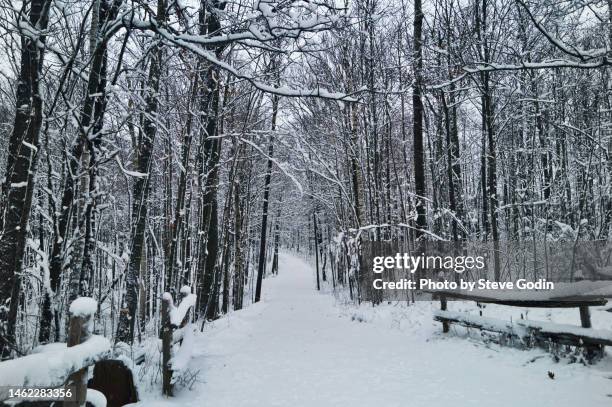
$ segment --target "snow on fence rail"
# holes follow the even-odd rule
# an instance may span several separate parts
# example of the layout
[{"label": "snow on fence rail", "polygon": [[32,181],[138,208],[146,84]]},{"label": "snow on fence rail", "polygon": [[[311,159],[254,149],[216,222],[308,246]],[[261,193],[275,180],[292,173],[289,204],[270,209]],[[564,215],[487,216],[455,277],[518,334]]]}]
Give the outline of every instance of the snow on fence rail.
[{"label": "snow on fence rail", "polygon": [[[162,321],[162,380],[163,378],[162,390],[164,395],[173,396],[173,373],[185,369],[191,357],[192,351],[192,337],[193,333],[189,324],[190,311],[195,307],[197,296],[191,293],[191,288],[185,285],[180,291],[183,297],[178,306],[174,306],[172,295],[166,292],[162,297],[161,317]],[[173,353],[173,345],[181,341],[180,348]]]},{"label": "snow on fence rail", "polygon": [[66,346],[58,344],[52,344],[40,347],[37,353],[0,363],[0,397],[0,401],[8,400],[9,396],[7,386],[22,387],[51,387],[55,388],[65,386],[74,389],[75,394],[73,406],[84,406],[87,396],[87,375],[88,367],[99,361],[110,357],[111,345],[109,339],[96,335],[91,335],[91,320],[96,311],[97,305],[96,301],[90,298],[82,297],[74,300],[70,307],[70,329]]},{"label": "snow on fence rail", "polygon": [[589,281],[583,281],[568,283],[556,282],[554,290],[528,290],[506,289],[502,290],[492,289],[476,289],[472,290],[460,289],[440,289],[424,290],[424,292],[450,298],[461,299],[483,303],[491,303],[503,305],[546,308],[573,308],[583,306],[592,306],[605,305],[608,297],[612,297],[612,281],[607,280]]},{"label": "snow on fence rail", "polygon": [[[187,286],[183,286],[180,292],[184,296],[178,306],[174,307],[175,306],[170,307],[170,323],[175,326],[178,327],[182,325],[190,309],[195,306],[196,302],[196,295],[191,293],[191,288]],[[168,301],[172,301],[172,296],[168,293],[164,293],[164,296],[170,296]]]}]

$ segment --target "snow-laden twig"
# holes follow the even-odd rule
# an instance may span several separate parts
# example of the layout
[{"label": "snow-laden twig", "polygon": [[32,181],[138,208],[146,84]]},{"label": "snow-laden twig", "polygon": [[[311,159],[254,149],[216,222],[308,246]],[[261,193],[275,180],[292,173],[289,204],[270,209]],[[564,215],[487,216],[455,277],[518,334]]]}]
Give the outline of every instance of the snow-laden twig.
[{"label": "snow-laden twig", "polygon": [[286,86],[282,86],[270,85],[259,81],[253,77],[241,72],[230,64],[222,61],[212,52],[207,50],[202,47],[187,41],[180,36],[174,36],[159,28],[157,32],[168,41],[190,51],[222,69],[228,72],[235,77],[246,81],[256,88],[266,93],[273,94],[285,97],[312,97],[326,99],[338,100],[348,102],[357,102],[358,99],[348,94],[336,92],[331,92],[324,88],[318,87],[314,89],[307,89],[293,88]]},{"label": "snow-laden twig", "polygon": [[261,154],[268,159],[273,163],[295,184],[301,195],[305,194],[304,193],[303,187],[294,175],[286,171],[283,165],[275,159],[267,154],[256,144],[249,140],[242,138],[240,138],[241,141],[246,143],[250,145],[254,148]]},{"label": "snow-laden twig", "polygon": [[116,154],[115,159],[119,167],[123,173],[127,176],[139,178],[144,178],[148,177],[148,174],[135,171],[128,170],[124,168],[118,155],[117,156]]},{"label": "snow-laden twig", "polygon": [[566,54],[577,58],[583,61],[601,57],[607,54],[608,50],[604,48],[600,49],[588,50],[579,49],[576,47],[565,43],[550,33],[537,19],[523,0],[516,0],[518,4],[520,4],[526,12],[532,22],[538,30],[554,46]]},{"label": "snow-laden twig", "polygon": [[386,223],[381,224],[374,224],[362,226],[359,228],[350,228],[349,231],[352,232],[356,232],[360,233],[361,231],[365,231],[374,229],[386,227],[398,227],[412,229],[423,233],[430,236],[436,240],[443,241],[448,241],[448,240],[430,231],[425,229],[421,229],[408,224],[402,223],[392,224]]}]

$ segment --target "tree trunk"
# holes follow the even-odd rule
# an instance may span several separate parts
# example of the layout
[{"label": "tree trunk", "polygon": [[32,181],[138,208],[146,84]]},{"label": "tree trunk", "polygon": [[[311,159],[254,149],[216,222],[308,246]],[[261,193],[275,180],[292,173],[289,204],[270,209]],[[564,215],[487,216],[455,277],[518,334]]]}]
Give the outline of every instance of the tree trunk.
[{"label": "tree trunk", "polygon": [[[198,79],[199,73],[196,73],[192,85],[191,98],[188,104],[188,115],[186,124],[183,130],[184,133],[181,159],[182,163],[179,178],[176,205],[175,216],[170,228],[172,233],[170,241],[169,257],[166,263],[168,266],[165,278],[165,292],[171,292],[172,279],[177,275],[184,276],[184,270],[176,270],[177,264],[177,254],[181,233],[186,227],[186,203],[185,199],[187,188],[187,179],[190,166],[189,164],[191,153],[192,134],[191,131],[192,124],[191,101],[195,99],[198,86]],[[189,282],[183,279],[182,284],[187,286]]]},{"label": "tree trunk", "polygon": [[[37,42],[26,35],[21,36],[21,57],[20,68],[17,84],[15,118],[12,132],[9,139],[7,168],[0,199],[0,228],[2,232],[0,236],[0,322],[0,359],[8,355],[15,341],[14,336],[20,292],[20,273],[26,244],[28,223],[34,187],[34,178],[40,143],[39,138],[43,115],[43,102],[40,92],[40,80],[44,54],[38,47]],[[48,0],[31,0],[28,23],[43,32],[47,28],[49,11],[52,1]],[[42,36],[36,40],[44,43],[46,37]]]},{"label": "tree trunk", "polygon": [[274,146],[274,134],[276,130],[276,123],[279,97],[275,95],[272,98],[272,108],[271,135],[269,143],[268,151],[267,170],[264,183],[264,190],[262,212],[262,216],[260,242],[258,268],[255,296],[254,302],[259,302],[261,298],[262,282],[265,271],[266,261],[266,246],[267,228],[271,175],[273,162],[272,161]]},{"label": "tree trunk", "polygon": [[316,278],[317,290],[320,290],[320,278],[319,273],[320,275],[319,266],[319,252],[318,248],[319,246],[317,228],[317,224],[316,213],[313,209],[312,221],[313,219],[313,228],[314,242],[315,256],[316,274]]},{"label": "tree trunk", "polygon": [[423,140],[423,113],[422,90],[423,86],[422,69],[423,65],[422,56],[422,34],[423,14],[421,6],[421,0],[415,0],[414,5],[414,71],[415,77],[413,87],[413,139],[414,171],[417,215],[416,224],[417,229],[415,234],[416,238],[420,237],[427,227],[425,195],[426,194],[425,171]]},{"label": "tree trunk", "polygon": [[77,207],[77,216],[78,222],[75,246],[70,256],[71,260],[69,282],[68,303],[80,296],[90,296],[90,281],[94,272],[93,257],[95,249],[93,238],[94,219],[93,218],[96,188],[95,148],[99,141],[94,141],[103,125],[105,105],[106,68],[107,62],[107,40],[104,40],[100,28],[109,18],[114,16],[114,10],[104,1],[94,0],[93,15],[90,33],[90,45],[89,52],[93,61],[87,87],[87,93],[80,120],[80,131],[78,143],[82,143],[83,147],[79,167],[79,188],[80,196]]},{"label": "tree trunk", "polygon": [[278,274],[278,264],[280,237],[280,222],[282,203],[282,194],[280,194],[277,212],[277,216],[275,222],[274,243],[274,247],[272,265],[272,274]]},{"label": "tree trunk", "polygon": [[[80,131],[71,149],[71,153],[68,158],[68,171],[63,188],[57,226],[51,247],[49,271],[51,292],[44,301],[43,309],[51,308],[52,294],[57,295],[61,282],[64,259],[64,246],[67,240],[68,232],[74,197],[76,190],[74,177],[85,168],[89,169],[82,175],[87,178],[81,187],[87,189],[86,196],[89,196],[89,185],[95,186],[95,173],[93,168],[88,168],[91,159],[82,160],[83,153],[87,149],[93,153],[93,143],[88,139],[90,127],[96,135],[102,129],[106,103],[105,93],[106,79],[106,57],[108,39],[100,31],[101,23],[115,17],[121,4],[121,0],[116,0],[110,5],[106,2],[100,2],[100,7],[93,12],[97,17],[97,24],[92,23],[92,34],[90,48],[92,59],[86,92],[86,96],[80,116]],[[82,261],[73,269],[76,287],[70,297],[75,297],[80,290],[81,271],[83,267],[91,266],[89,255],[92,251],[92,206],[88,205],[88,212],[85,216],[90,220],[86,223],[82,223],[85,241],[82,246],[84,254],[73,256],[74,261]],[[51,317],[55,315],[56,324],[60,321],[57,309],[52,312],[43,312],[41,320],[41,328],[39,334],[39,342],[44,343],[50,340]],[[56,342],[58,339],[59,327],[56,327]],[[77,253],[82,252],[77,248]]]},{"label": "tree trunk", "polygon": [[243,176],[241,157],[242,146],[236,141],[236,161],[237,159],[236,178],[234,188],[234,197],[233,201],[234,205],[234,267],[233,290],[233,306],[234,310],[238,310],[242,308],[243,304],[244,288],[244,276],[242,242],[243,214],[241,203],[241,182],[237,180]]},{"label": "tree trunk", "polygon": [[[482,76],[482,104],[483,125],[487,136],[487,146],[488,146],[486,163],[487,167],[486,193],[483,197],[483,200],[488,200],[489,204],[491,227],[491,237],[493,241],[494,275],[495,281],[499,281],[500,277],[499,241],[498,220],[497,173],[496,142],[494,120],[494,110],[492,90],[490,88],[489,72],[484,72]],[[482,32],[487,32],[487,0],[482,0]],[[484,55],[484,62],[490,61],[490,51],[486,39],[481,38]]]},{"label": "tree trunk", "polygon": [[[218,68],[202,59],[202,64],[208,64],[208,68],[202,74],[200,81],[202,91],[199,97],[200,107],[204,120],[200,134],[201,152],[201,162],[198,169],[199,173],[200,198],[199,241],[197,271],[198,291],[196,311],[207,319],[214,319],[217,307],[211,305],[215,297],[215,268],[218,250],[217,187],[218,167],[220,155],[220,145],[218,139],[213,138],[217,132],[217,127],[219,104]],[[226,3],[214,0],[209,3],[202,1],[199,13],[200,34],[205,35],[218,31],[221,27],[217,12],[206,8],[224,9]],[[219,59],[224,46],[216,46],[210,49]]]},{"label": "tree trunk", "polygon": [[[157,43],[153,48],[148,80],[148,90],[145,98],[146,112],[143,124],[144,131],[137,147],[137,171],[144,175],[136,177],[133,187],[133,196],[131,222],[131,244],[130,257],[126,277],[126,291],[123,305],[120,314],[116,340],[119,342],[132,343],[134,338],[134,330],[138,301],[139,277],[143,251],[145,242],[145,234],[147,218],[148,200],[151,173],[150,168],[158,124],[159,90],[160,86],[161,68],[163,53],[161,43]],[[158,0],[157,7],[157,23],[162,24],[165,20],[166,4],[165,0]]]},{"label": "tree trunk", "polygon": [[217,189],[218,167],[220,155],[218,139],[212,138],[216,135],[217,127],[218,103],[218,86],[212,72],[217,72],[212,70],[209,74],[208,87],[212,93],[208,97],[212,103],[207,109],[207,125],[201,135],[203,146],[203,162],[200,168],[201,199],[200,204],[200,245],[198,263],[198,272],[199,292],[198,299],[200,305],[199,310],[208,320],[214,319],[216,306],[212,306],[214,295],[215,268],[218,251],[218,222]]}]

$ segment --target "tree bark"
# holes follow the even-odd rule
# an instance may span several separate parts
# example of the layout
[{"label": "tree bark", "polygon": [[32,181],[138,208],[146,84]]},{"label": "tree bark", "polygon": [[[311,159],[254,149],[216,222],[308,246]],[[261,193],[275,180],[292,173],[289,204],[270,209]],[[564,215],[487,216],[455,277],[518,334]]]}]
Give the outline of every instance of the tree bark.
[{"label": "tree bark", "polygon": [[274,243],[272,266],[272,271],[271,269],[272,274],[278,274],[278,268],[280,237],[280,222],[282,203],[282,194],[280,194],[276,218],[275,222]]},{"label": "tree bark", "polygon": [[266,246],[267,228],[271,175],[273,162],[272,161],[274,146],[274,133],[276,130],[276,124],[278,105],[278,96],[274,95],[272,98],[272,110],[271,132],[272,134],[269,142],[268,151],[267,170],[264,183],[264,190],[262,210],[262,216],[260,240],[258,268],[255,296],[254,302],[259,302],[261,298],[262,282],[265,273],[266,259]]},{"label": "tree bark", "polygon": [[318,248],[319,246],[317,228],[317,224],[316,213],[313,209],[312,219],[313,223],[313,228],[315,256],[316,274],[316,278],[317,290],[320,290],[320,281],[319,258],[319,252]]},{"label": "tree bark", "polygon": [[[51,293],[45,296],[39,336],[39,341],[44,344],[50,340],[50,331],[52,315],[59,324],[58,310],[49,311],[52,307],[52,294],[57,295],[61,282],[64,259],[64,252],[76,189],[75,179],[80,171],[89,166],[90,159],[82,160],[83,153],[88,149],[93,149],[93,143],[88,139],[90,127],[96,135],[101,130],[106,106],[105,90],[106,82],[106,57],[108,39],[100,32],[101,24],[115,17],[122,2],[117,0],[110,5],[106,2],[101,2],[99,8],[93,12],[96,16],[97,24],[92,24],[92,35],[90,48],[92,56],[91,67],[87,85],[86,96],[79,119],[80,131],[71,149],[71,153],[68,159],[68,171],[64,184],[59,211],[57,226],[51,247],[49,268]],[[74,275],[77,287],[73,290],[71,297],[75,297],[80,289],[81,271],[83,267],[91,266],[89,254],[87,256],[79,255],[74,256],[74,261],[83,261],[76,265]],[[83,223],[84,237],[91,237],[92,229],[91,207],[89,205],[88,224]],[[92,169],[88,168],[83,177],[91,177],[95,186],[95,174]],[[83,246],[83,251],[87,250],[91,253],[92,240],[88,239]],[[56,327],[55,341],[59,340],[59,327]],[[89,178],[82,187],[89,189]]]},{"label": "tree bark", "polygon": [[[172,233],[171,237],[167,263],[168,267],[165,278],[165,291],[170,292],[173,279],[176,275],[184,276],[184,269],[177,270],[177,255],[181,233],[186,227],[186,203],[185,199],[187,188],[187,179],[190,166],[189,164],[191,153],[192,134],[191,131],[192,125],[191,100],[195,100],[198,84],[198,78],[199,74],[195,74],[192,85],[191,98],[188,104],[187,112],[188,116],[184,131],[182,151],[182,164],[179,178],[176,202],[175,216],[170,228]],[[182,284],[187,285],[190,283],[183,278]]]},{"label": "tree bark", "polygon": [[424,111],[422,99],[423,78],[422,73],[423,64],[422,57],[422,34],[423,14],[421,4],[421,0],[415,0],[414,5],[414,21],[413,25],[414,39],[414,78],[412,101],[413,99],[413,144],[414,166],[415,189],[416,195],[416,228],[415,238],[419,238],[427,227],[425,196],[426,192],[425,169],[423,141],[423,113]]},{"label": "tree bark", "polygon": [[[44,34],[34,39],[22,33],[21,40],[21,56],[20,69],[17,83],[15,117],[13,129],[9,140],[7,166],[0,199],[0,228],[2,232],[0,236],[0,322],[0,360],[8,355],[15,342],[14,336],[20,292],[20,273],[26,244],[28,224],[34,187],[34,178],[40,144],[39,137],[43,116],[43,101],[40,91],[40,77],[45,53],[39,49],[37,42],[45,42]],[[32,0],[30,5],[28,24],[42,32],[47,29],[49,10],[52,0]]]},{"label": "tree bark", "polygon": [[242,155],[242,146],[236,141],[237,146],[235,147],[236,155],[236,179],[233,191],[234,195],[233,204],[234,202],[234,261],[233,296],[233,306],[234,310],[238,310],[242,308],[243,304],[244,288],[245,279],[244,277],[242,241],[243,215],[243,210],[241,202],[241,187],[242,183],[238,180],[243,176]]},{"label": "tree bark", "polygon": [[[140,270],[145,241],[145,232],[147,219],[148,199],[151,173],[150,168],[158,123],[159,94],[163,49],[159,41],[154,47],[149,72],[147,92],[145,99],[145,106],[146,112],[143,123],[144,131],[137,147],[137,171],[143,175],[135,178],[133,189],[133,196],[131,220],[131,244],[130,257],[126,277],[126,291],[123,305],[121,309],[116,339],[117,342],[133,343],[138,300],[139,280]],[[165,20],[166,0],[158,0],[157,7],[157,23],[161,25]]]},{"label": "tree bark", "polygon": [[[201,152],[202,161],[199,166],[200,204],[198,264],[197,265],[198,280],[197,313],[208,319],[215,319],[217,305],[212,303],[216,299],[215,270],[218,251],[217,187],[218,169],[221,147],[218,139],[213,138],[217,132],[219,100],[218,68],[202,59],[202,66],[208,64],[208,68],[202,74],[201,83],[200,107],[204,120],[200,134]],[[216,10],[224,8],[226,4],[215,0],[208,3],[203,1],[199,12],[200,34],[205,35],[218,31],[221,27],[219,18]],[[223,45],[210,48],[219,59],[223,49]]]}]

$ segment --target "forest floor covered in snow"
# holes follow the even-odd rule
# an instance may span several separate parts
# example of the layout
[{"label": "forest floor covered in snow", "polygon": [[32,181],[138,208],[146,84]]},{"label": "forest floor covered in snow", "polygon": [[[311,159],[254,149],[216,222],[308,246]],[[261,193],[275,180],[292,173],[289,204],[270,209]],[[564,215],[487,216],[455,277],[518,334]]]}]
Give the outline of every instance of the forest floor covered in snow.
[{"label": "forest floor covered in snow", "polygon": [[[329,292],[316,292],[311,264],[286,252],[281,256],[279,275],[264,280],[264,300],[209,324],[194,338],[193,357],[188,368],[197,378],[190,388],[177,386],[175,398],[163,399],[158,388],[140,384],[141,401],[133,406],[161,407],[165,406],[206,407],[356,407],[378,405],[388,407],[430,407],[495,405],[513,407],[610,406],[612,402],[612,358],[609,353],[594,366],[585,366],[579,363],[555,362],[550,354],[542,350],[521,350],[485,342],[474,333],[468,336],[463,328],[451,328],[450,334],[442,335],[440,324],[433,321],[432,313],[440,304],[429,302],[383,304],[374,308],[366,303],[360,306],[351,305]],[[544,311],[532,310],[525,316],[529,319],[579,324],[578,310]],[[612,329],[612,313],[594,308],[592,317],[595,328]],[[500,318],[525,311],[489,306],[483,314]],[[473,307],[465,303],[450,303],[450,310],[464,310]]]}]

